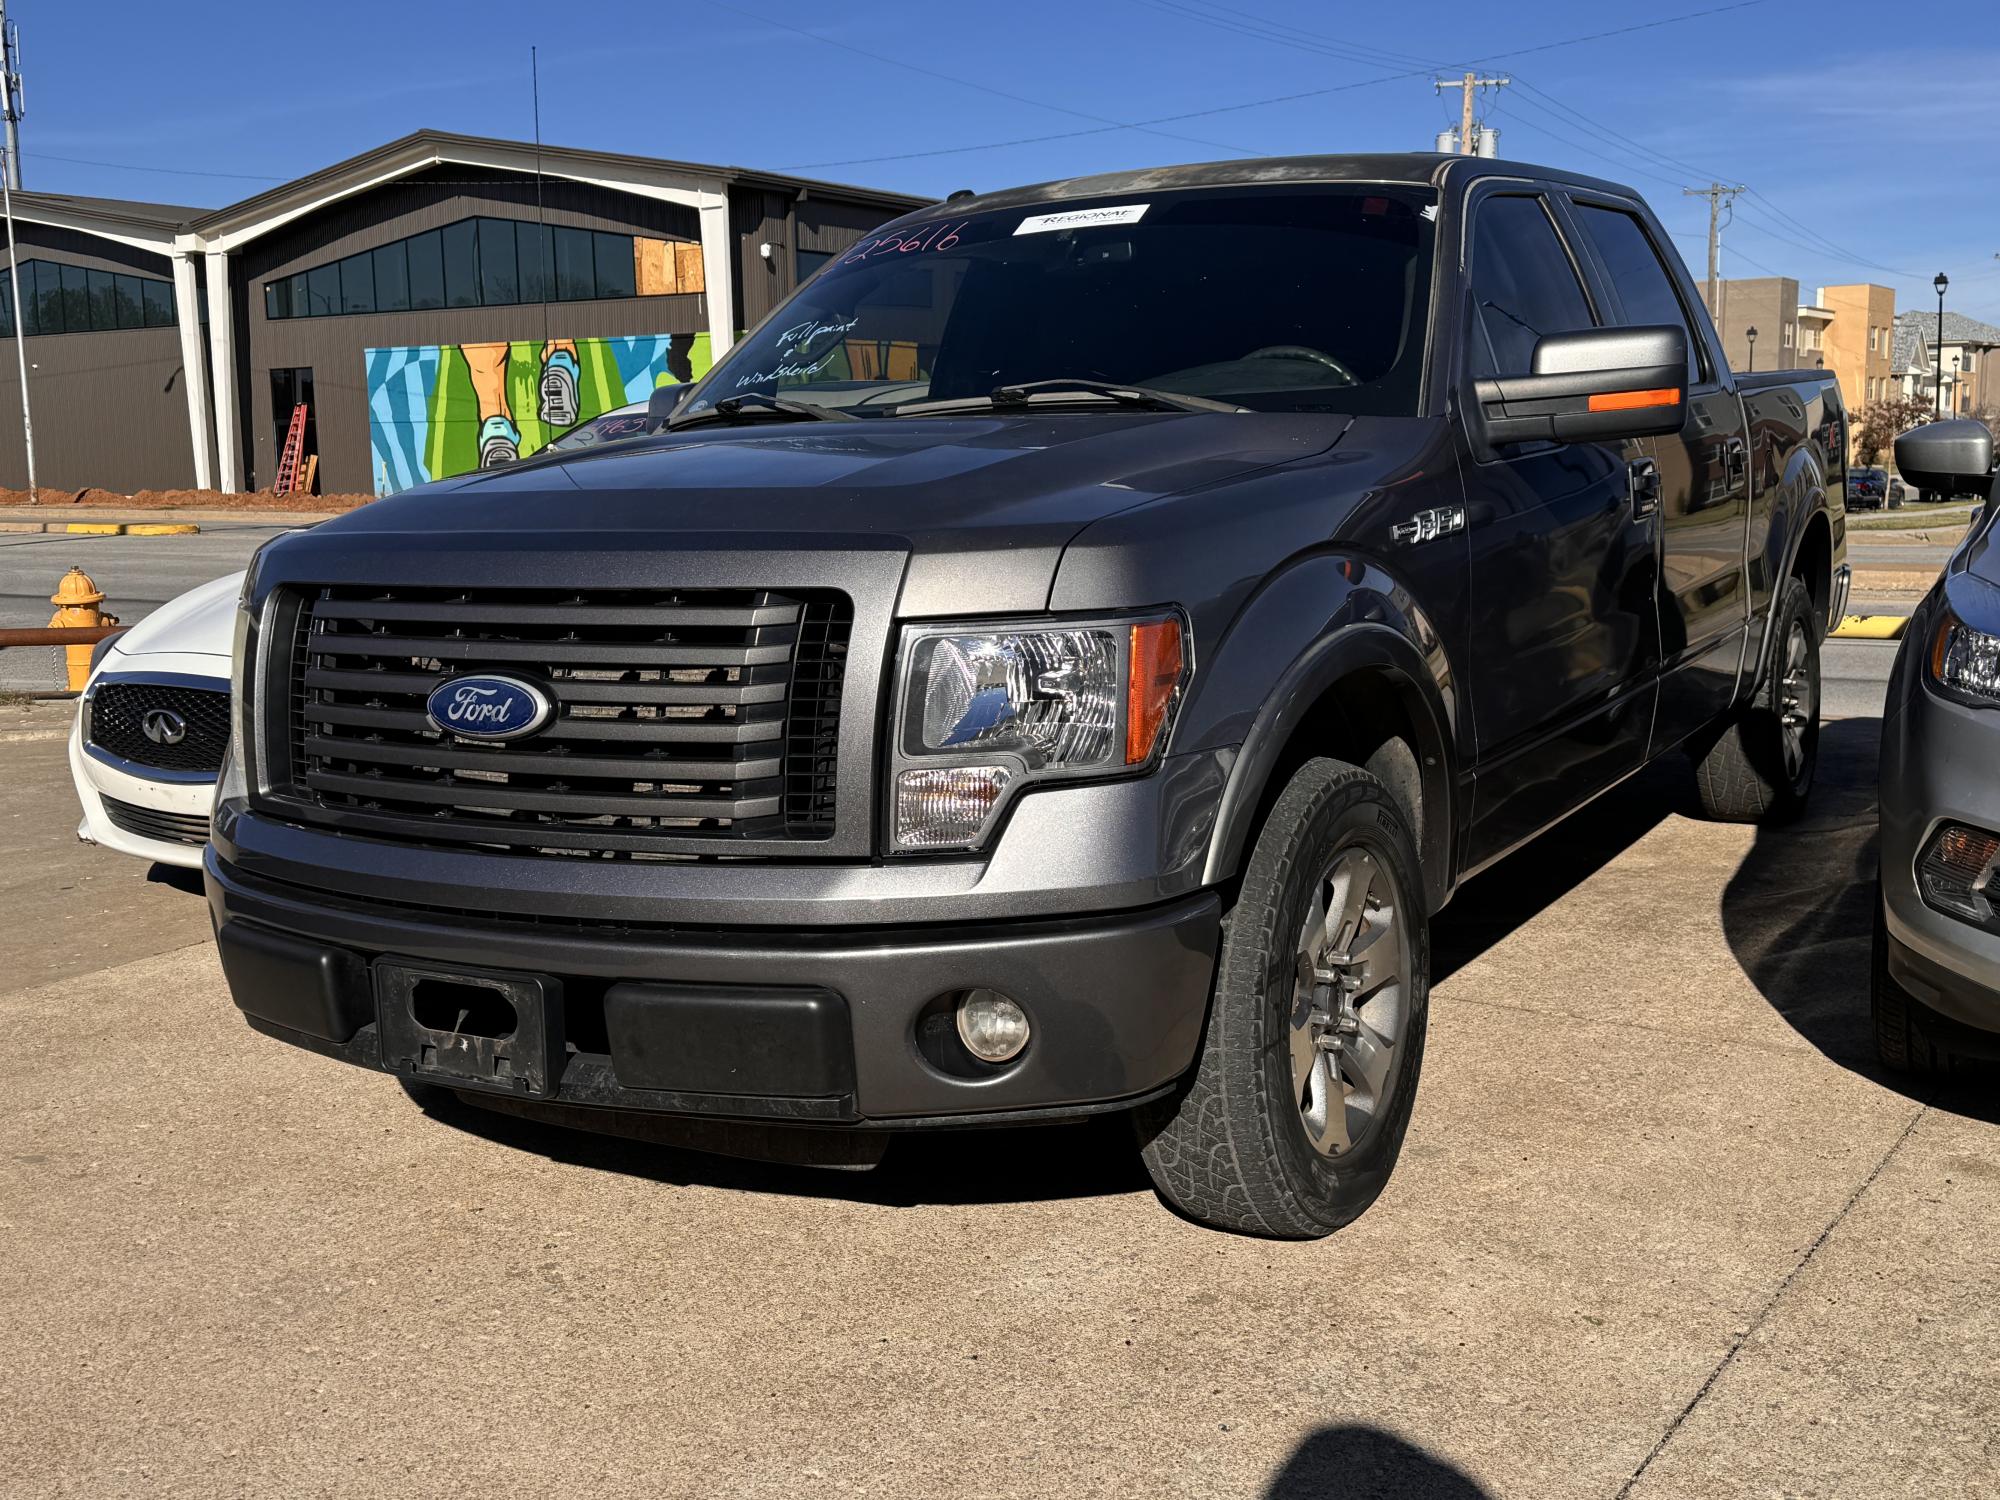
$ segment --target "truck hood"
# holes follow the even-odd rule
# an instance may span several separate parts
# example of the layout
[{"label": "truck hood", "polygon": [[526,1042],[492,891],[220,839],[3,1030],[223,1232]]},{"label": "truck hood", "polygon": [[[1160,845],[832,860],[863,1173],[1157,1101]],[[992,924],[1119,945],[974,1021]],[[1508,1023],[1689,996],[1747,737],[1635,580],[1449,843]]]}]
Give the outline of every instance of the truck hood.
[{"label": "truck hood", "polygon": [[901,609],[906,614],[1042,608],[1062,549],[1085,526],[1127,508],[1325,451],[1337,443],[1349,419],[1316,414],[1069,412],[827,422],[702,430],[549,458],[424,486],[372,504],[280,545],[320,548],[526,546],[539,537],[556,550],[729,551],[895,549],[909,555]]}]

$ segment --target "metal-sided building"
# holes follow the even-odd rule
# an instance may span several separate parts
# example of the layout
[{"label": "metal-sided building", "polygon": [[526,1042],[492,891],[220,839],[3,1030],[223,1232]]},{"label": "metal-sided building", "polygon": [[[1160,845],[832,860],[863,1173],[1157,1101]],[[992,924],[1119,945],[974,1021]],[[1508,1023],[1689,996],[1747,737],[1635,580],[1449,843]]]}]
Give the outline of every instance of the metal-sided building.
[{"label": "metal-sided building", "polygon": [[[295,406],[305,403],[320,492],[385,492],[529,453],[572,423],[647,395],[656,384],[694,378],[829,256],[925,200],[753,171],[423,131],[230,206],[214,210],[30,192],[14,194],[15,241],[39,483],[46,488],[261,488],[272,484]],[[0,486],[26,484],[16,359],[0,357]],[[16,337],[13,291],[0,261],[0,333]]]}]

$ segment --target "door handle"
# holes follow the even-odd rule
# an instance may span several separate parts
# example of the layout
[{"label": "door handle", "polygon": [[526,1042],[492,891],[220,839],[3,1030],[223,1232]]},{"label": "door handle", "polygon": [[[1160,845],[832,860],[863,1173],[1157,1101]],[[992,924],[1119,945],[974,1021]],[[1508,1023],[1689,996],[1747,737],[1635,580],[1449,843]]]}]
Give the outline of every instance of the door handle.
[{"label": "door handle", "polygon": [[1631,460],[1628,465],[1631,508],[1634,518],[1644,518],[1657,512],[1661,495],[1661,480],[1655,460],[1649,457]]},{"label": "door handle", "polygon": [[1726,442],[1724,450],[1726,478],[1732,484],[1747,477],[1748,461],[1747,444],[1740,437],[1732,437]]}]

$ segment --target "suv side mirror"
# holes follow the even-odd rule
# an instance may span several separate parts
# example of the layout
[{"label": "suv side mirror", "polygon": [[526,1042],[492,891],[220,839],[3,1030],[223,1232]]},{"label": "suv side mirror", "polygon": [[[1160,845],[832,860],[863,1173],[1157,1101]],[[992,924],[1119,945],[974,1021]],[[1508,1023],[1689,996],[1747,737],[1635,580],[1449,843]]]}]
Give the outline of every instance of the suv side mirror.
[{"label": "suv side mirror", "polygon": [[1676,325],[1595,329],[1543,337],[1535,344],[1532,374],[1475,381],[1481,427],[1488,442],[1496,445],[1534,441],[1606,441],[1679,432],[1685,419],[1686,333]]},{"label": "suv side mirror", "polygon": [[1897,466],[1908,483],[1949,496],[1966,490],[1984,494],[1990,486],[1994,457],[1993,435],[1982,423],[1965,417],[1934,422],[1899,435],[1894,442]]},{"label": "suv side mirror", "polygon": [[678,383],[656,386],[649,399],[646,432],[651,433],[660,431],[668,419],[693,389],[693,382]]}]

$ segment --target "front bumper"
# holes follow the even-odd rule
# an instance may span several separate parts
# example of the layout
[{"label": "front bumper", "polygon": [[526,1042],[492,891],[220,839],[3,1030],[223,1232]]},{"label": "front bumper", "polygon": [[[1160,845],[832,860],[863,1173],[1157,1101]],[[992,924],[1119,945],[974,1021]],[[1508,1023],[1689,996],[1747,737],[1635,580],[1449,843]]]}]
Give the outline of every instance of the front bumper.
[{"label": "front bumper", "polygon": [[216,797],[216,778],[170,780],[145,773],[145,768],[121,769],[86,751],[79,720],[73,720],[68,743],[69,763],[82,814],[77,831],[80,839],[129,855],[179,867],[197,869],[201,866],[208,822]]},{"label": "front bumper", "polygon": [[[940,925],[692,928],[630,921],[545,918],[397,905],[282,882],[235,866],[212,848],[205,866],[208,896],[235,1002],[261,1031],[349,1062],[417,1077],[402,1060],[410,1016],[383,1007],[409,1004],[406,975],[412,970],[528,981],[537,1020],[554,1037],[541,1093],[518,1077],[510,1089],[430,1076],[427,1081],[504,1093],[515,1099],[655,1113],[840,1125],[921,1124],[1086,1113],[1155,1096],[1191,1066],[1205,1016],[1219,934],[1219,898],[1207,891],[1116,914]],[[1012,1064],[969,1068],[937,1050],[938,997],[983,986],[1010,994],[1031,1017],[1032,1041]]]},{"label": "front bumper", "polygon": [[[2000,936],[1932,908],[1923,901],[1916,879],[1917,860],[1941,823],[1951,821],[2000,832],[2000,786],[1990,772],[2000,743],[2000,710],[1975,709],[1942,699],[1922,686],[1920,658],[1935,608],[1935,596],[1916,612],[1904,638],[1885,703],[1879,783],[1880,870],[1890,974],[1923,1008],[1952,1027],[2000,1036]],[[1962,1039],[1937,1038],[1951,1050],[1970,1051]]]}]

